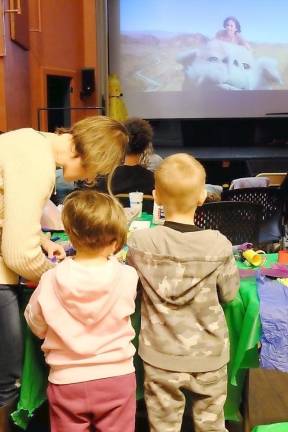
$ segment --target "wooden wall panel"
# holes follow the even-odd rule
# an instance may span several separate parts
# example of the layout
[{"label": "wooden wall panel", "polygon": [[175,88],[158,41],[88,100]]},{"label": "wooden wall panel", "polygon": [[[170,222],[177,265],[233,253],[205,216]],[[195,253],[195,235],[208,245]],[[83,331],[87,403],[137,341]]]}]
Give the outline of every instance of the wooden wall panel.
[{"label": "wooden wall panel", "polygon": [[[21,0],[21,7],[24,12],[23,16],[2,12],[4,10],[17,8],[17,0],[0,0],[0,130],[6,130],[29,126],[37,127],[37,108],[46,106],[46,82],[47,70],[53,70],[56,75],[62,71],[70,71],[73,78],[73,95],[70,103],[77,107],[86,107],[95,104],[94,95],[84,100],[80,99],[81,83],[80,75],[82,67],[96,67],[96,39],[95,8],[96,0]],[[5,25],[1,27],[1,18]],[[86,112],[91,116],[91,110]],[[29,10],[24,7],[29,5]]]},{"label": "wooden wall panel", "polygon": [[6,54],[5,43],[4,35],[5,33],[4,12],[4,4],[3,0],[0,0],[0,56],[4,56]]},{"label": "wooden wall panel", "polygon": [[[10,31],[11,39],[25,49],[29,49],[29,23],[28,4],[29,4],[27,0],[9,0],[9,7],[11,12],[9,13],[10,19]],[[18,10],[20,12],[13,12],[13,10],[16,11]]]}]

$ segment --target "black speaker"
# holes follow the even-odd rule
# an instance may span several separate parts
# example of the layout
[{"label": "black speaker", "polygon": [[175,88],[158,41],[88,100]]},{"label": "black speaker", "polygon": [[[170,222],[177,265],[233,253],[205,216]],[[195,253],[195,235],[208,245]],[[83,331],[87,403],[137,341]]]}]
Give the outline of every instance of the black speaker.
[{"label": "black speaker", "polygon": [[95,70],[92,68],[83,68],[85,69],[81,69],[81,98],[91,96],[92,94],[95,90]]}]

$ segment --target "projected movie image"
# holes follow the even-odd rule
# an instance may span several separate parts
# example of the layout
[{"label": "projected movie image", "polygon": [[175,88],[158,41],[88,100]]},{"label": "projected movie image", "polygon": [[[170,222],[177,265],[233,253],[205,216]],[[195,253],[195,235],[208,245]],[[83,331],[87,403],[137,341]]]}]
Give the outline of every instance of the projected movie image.
[{"label": "projected movie image", "polygon": [[122,0],[120,20],[120,71],[122,84],[126,91],[149,92],[176,92],[212,89],[229,91],[254,90],[288,90],[288,1],[239,1],[183,0],[157,0],[135,1]]}]

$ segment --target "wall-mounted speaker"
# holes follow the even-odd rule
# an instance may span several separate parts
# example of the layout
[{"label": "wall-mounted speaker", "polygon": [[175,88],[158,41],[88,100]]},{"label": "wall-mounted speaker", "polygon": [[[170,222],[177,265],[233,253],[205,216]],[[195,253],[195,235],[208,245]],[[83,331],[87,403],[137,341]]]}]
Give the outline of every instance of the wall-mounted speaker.
[{"label": "wall-mounted speaker", "polygon": [[93,68],[84,68],[82,69],[81,70],[81,92],[80,94],[81,98],[88,97],[92,95],[92,94],[95,90],[95,69]]}]

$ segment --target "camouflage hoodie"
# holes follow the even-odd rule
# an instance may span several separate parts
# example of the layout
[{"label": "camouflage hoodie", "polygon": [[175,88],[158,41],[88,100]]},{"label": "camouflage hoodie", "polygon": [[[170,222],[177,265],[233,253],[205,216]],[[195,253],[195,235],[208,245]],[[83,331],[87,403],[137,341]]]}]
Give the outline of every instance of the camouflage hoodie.
[{"label": "camouflage hoodie", "polygon": [[202,230],[183,233],[166,226],[158,226],[152,229],[145,229],[134,232],[129,239],[128,263],[137,269],[143,287],[141,309],[141,328],[139,340],[139,354],[144,361],[156,367],[172,371],[187,372],[202,372],[216,370],[229,362],[229,343],[227,327],[223,310],[220,304],[231,301],[236,295],[239,285],[239,273],[233,256],[231,243],[220,232],[213,230]]}]

